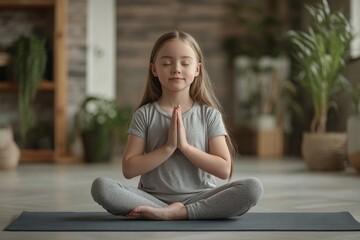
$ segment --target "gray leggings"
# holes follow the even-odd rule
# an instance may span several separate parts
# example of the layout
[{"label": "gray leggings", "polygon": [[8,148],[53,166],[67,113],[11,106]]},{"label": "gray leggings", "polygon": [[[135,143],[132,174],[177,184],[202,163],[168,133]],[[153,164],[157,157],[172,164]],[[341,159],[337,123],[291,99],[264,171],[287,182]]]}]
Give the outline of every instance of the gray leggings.
[{"label": "gray leggings", "polygon": [[[255,178],[249,178],[247,179],[234,181],[213,189],[195,194],[191,197],[182,203],[187,207],[188,214],[188,218],[192,220],[197,219],[210,219],[225,218],[237,216],[244,214],[252,207],[256,205],[262,195],[263,189],[262,184]],[[148,193],[133,187],[126,186],[119,182],[105,177],[101,177],[94,180],[91,191],[92,196],[96,202],[109,212],[116,215],[125,215],[137,206],[144,205],[155,207],[166,207],[168,204],[156,198]]]}]

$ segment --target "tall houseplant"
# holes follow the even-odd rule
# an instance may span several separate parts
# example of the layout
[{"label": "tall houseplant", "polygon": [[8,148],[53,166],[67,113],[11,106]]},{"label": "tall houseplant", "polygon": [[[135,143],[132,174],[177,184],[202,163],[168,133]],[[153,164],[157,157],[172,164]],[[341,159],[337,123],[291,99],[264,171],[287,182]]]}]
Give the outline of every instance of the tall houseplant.
[{"label": "tall houseplant", "polygon": [[[307,32],[297,31],[289,31],[290,40],[295,48],[294,55],[298,66],[300,70],[299,78],[302,85],[309,95],[314,109],[314,116],[311,123],[310,133],[305,133],[303,141],[302,150],[303,155],[310,169],[315,170],[339,170],[344,168],[346,134],[326,133],[327,116],[334,94],[344,86],[346,82],[344,77],[339,73],[345,65],[345,58],[352,36],[352,30],[350,24],[344,15],[340,12],[331,12],[327,1],[323,0],[322,3],[314,7],[307,5],[306,8],[310,15],[313,25],[308,28]],[[330,146],[334,146],[333,151]]]},{"label": "tall houseplant", "polygon": [[14,76],[19,83],[18,96],[18,105],[20,116],[20,127],[22,140],[25,140],[27,132],[34,125],[34,115],[32,109],[32,105],[35,99],[40,82],[41,81],[45,71],[47,58],[45,44],[45,39],[32,34],[31,36],[22,36],[17,39],[13,46]]}]

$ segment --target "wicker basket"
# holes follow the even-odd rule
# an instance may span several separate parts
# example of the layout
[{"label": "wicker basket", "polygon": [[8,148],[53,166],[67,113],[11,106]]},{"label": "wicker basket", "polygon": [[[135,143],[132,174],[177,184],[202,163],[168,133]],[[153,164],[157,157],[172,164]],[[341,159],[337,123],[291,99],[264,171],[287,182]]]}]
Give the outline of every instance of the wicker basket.
[{"label": "wicker basket", "polygon": [[304,133],[303,137],[302,148],[302,154],[305,161],[307,165],[310,170],[319,171],[337,171],[344,170],[347,159],[347,155],[346,142],[347,138],[346,133],[326,133],[322,134],[314,133]]}]

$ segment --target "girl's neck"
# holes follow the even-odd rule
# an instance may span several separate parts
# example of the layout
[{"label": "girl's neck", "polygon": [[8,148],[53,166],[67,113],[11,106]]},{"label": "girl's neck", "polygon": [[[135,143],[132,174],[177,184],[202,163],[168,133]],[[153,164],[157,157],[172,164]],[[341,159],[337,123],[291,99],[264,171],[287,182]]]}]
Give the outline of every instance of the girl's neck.
[{"label": "girl's neck", "polygon": [[194,102],[191,98],[190,96],[179,96],[175,94],[176,95],[169,95],[163,94],[158,101],[161,108],[165,110],[167,112],[172,112],[173,107],[176,105],[180,105],[182,109],[183,112],[185,112],[191,108],[193,106]]}]

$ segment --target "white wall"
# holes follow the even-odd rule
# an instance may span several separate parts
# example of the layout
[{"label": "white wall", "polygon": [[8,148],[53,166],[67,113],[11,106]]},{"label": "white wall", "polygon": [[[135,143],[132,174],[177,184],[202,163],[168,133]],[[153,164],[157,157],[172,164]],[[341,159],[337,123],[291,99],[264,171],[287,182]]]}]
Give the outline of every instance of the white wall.
[{"label": "white wall", "polygon": [[356,58],[360,57],[360,1],[358,0],[351,0],[350,5],[350,18],[352,26],[354,29],[354,34],[355,34],[354,38],[351,43],[351,56],[352,58]]},{"label": "white wall", "polygon": [[111,99],[115,99],[116,69],[116,0],[88,0],[88,15],[87,26],[88,31],[87,42],[88,49],[87,60],[87,80],[86,91],[87,95],[95,95],[105,97]]}]

